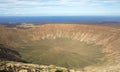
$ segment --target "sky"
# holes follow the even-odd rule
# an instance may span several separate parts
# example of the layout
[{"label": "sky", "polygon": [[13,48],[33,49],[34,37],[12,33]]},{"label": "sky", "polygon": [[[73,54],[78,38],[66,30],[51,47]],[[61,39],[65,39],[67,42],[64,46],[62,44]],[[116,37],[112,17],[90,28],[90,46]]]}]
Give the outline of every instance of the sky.
[{"label": "sky", "polygon": [[0,16],[120,16],[120,0],[0,0]]}]

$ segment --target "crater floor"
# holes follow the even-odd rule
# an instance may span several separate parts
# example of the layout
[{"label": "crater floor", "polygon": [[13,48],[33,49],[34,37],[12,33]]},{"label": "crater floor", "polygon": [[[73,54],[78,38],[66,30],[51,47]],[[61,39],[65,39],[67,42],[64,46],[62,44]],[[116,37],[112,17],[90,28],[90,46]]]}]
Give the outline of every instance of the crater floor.
[{"label": "crater floor", "polygon": [[23,58],[24,59],[30,62],[38,64],[50,65],[51,64],[55,65],[60,66],[71,68],[76,68],[83,67],[81,68],[91,65],[98,64],[99,62],[101,63],[106,61],[104,53],[102,53],[102,50],[103,46],[101,45],[97,45],[93,43],[91,43],[81,42],[77,40],[73,40],[68,38],[58,38],[54,39],[45,39],[38,41],[27,43],[30,45],[21,46],[24,48],[15,49],[20,52]]}]

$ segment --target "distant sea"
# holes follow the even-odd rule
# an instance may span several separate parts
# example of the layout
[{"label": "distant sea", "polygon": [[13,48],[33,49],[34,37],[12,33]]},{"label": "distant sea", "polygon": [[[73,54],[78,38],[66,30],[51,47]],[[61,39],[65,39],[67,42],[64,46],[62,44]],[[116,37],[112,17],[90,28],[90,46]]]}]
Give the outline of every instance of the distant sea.
[{"label": "distant sea", "polygon": [[105,22],[120,22],[120,16],[0,16],[0,23],[90,23]]}]

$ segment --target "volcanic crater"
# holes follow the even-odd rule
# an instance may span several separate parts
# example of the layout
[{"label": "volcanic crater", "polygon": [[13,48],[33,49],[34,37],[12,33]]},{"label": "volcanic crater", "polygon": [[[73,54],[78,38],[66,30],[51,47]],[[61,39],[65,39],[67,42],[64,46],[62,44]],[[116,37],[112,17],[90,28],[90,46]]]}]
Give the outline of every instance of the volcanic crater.
[{"label": "volcanic crater", "polygon": [[44,24],[42,25],[36,25],[24,27],[25,26],[19,28],[19,26],[11,27],[13,28],[5,27],[1,27],[0,30],[0,43],[7,47],[20,53],[22,59],[28,62],[39,64],[48,65],[54,65],[61,66],[69,68],[84,68],[90,66],[101,66],[107,64],[115,64],[119,63],[120,45],[120,29],[116,28],[101,26],[94,25],[76,24]]}]

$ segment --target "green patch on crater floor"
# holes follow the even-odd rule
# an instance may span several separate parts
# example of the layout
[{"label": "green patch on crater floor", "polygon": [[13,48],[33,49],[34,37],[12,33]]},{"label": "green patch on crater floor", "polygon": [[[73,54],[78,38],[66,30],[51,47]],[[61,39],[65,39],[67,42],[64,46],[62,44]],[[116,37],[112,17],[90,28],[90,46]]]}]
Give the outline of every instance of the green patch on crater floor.
[{"label": "green patch on crater floor", "polygon": [[81,68],[91,65],[95,65],[101,63],[103,63],[105,60],[104,53],[103,55],[102,50],[103,46],[94,44],[94,43],[89,44],[85,42],[81,42],[77,40],[75,40],[64,38],[59,38],[55,39],[46,39],[38,41],[30,42],[21,46],[21,48],[18,48],[15,50],[19,51],[22,56],[22,58],[29,62],[40,64],[48,65],[52,65],[50,64],[60,66],[71,68]]}]

